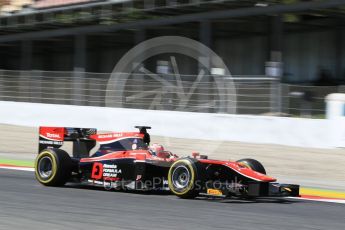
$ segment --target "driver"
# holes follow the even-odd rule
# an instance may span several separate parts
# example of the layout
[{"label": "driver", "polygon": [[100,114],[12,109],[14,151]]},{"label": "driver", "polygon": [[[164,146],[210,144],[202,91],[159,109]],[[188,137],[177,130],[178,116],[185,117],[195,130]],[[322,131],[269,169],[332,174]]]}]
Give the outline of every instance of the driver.
[{"label": "driver", "polygon": [[149,147],[149,151],[153,154],[152,155],[156,156],[160,158],[178,158],[178,156],[177,155],[172,153],[169,151],[165,151],[164,147],[161,145],[154,143],[156,144],[154,144]]},{"label": "driver", "polygon": [[163,146],[156,143],[154,143],[154,144],[149,147],[149,148],[151,151],[151,152],[154,156],[158,156],[165,151]]}]

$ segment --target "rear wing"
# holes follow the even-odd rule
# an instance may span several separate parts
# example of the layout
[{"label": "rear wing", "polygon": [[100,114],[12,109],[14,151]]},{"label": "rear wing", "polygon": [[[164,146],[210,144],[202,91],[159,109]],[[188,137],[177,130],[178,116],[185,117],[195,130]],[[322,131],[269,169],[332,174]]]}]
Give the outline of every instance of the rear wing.
[{"label": "rear wing", "polygon": [[82,128],[60,127],[39,127],[39,152],[45,149],[50,148],[59,148],[63,145],[65,141],[73,142],[73,157],[81,157],[88,156],[91,149],[96,145],[96,141],[88,137],[97,133],[97,129],[89,128]]}]

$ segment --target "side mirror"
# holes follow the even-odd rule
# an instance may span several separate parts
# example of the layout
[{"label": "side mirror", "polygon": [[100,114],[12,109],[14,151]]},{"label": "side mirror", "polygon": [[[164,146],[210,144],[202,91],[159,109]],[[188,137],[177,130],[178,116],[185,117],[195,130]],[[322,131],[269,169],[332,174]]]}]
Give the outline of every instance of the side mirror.
[{"label": "side mirror", "polygon": [[199,154],[201,153],[196,152],[193,152],[192,155],[195,159],[196,158],[201,155]]}]

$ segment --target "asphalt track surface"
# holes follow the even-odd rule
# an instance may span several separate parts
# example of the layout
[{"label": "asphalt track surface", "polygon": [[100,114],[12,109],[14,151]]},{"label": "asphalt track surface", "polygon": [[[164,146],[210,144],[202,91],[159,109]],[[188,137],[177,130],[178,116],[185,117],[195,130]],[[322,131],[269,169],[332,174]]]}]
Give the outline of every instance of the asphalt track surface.
[{"label": "asphalt track surface", "polygon": [[172,195],[129,193],[102,190],[70,185],[66,187],[55,188],[41,186],[34,178],[33,172],[19,171],[0,169],[0,229],[97,229],[208,229],[323,229],[345,229],[345,204],[328,203],[289,199],[250,201],[234,200],[218,200],[210,199],[182,200]]}]

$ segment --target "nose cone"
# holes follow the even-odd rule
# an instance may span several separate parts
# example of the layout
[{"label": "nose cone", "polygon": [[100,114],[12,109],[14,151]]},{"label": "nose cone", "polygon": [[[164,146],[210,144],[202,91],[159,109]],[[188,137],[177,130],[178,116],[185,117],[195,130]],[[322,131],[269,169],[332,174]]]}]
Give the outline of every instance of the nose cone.
[{"label": "nose cone", "polygon": [[255,171],[251,169],[246,167],[242,167],[241,165],[231,162],[227,162],[229,163],[226,163],[226,166],[232,169],[243,176],[256,181],[267,182],[274,182],[277,180],[274,178],[261,173]]}]

